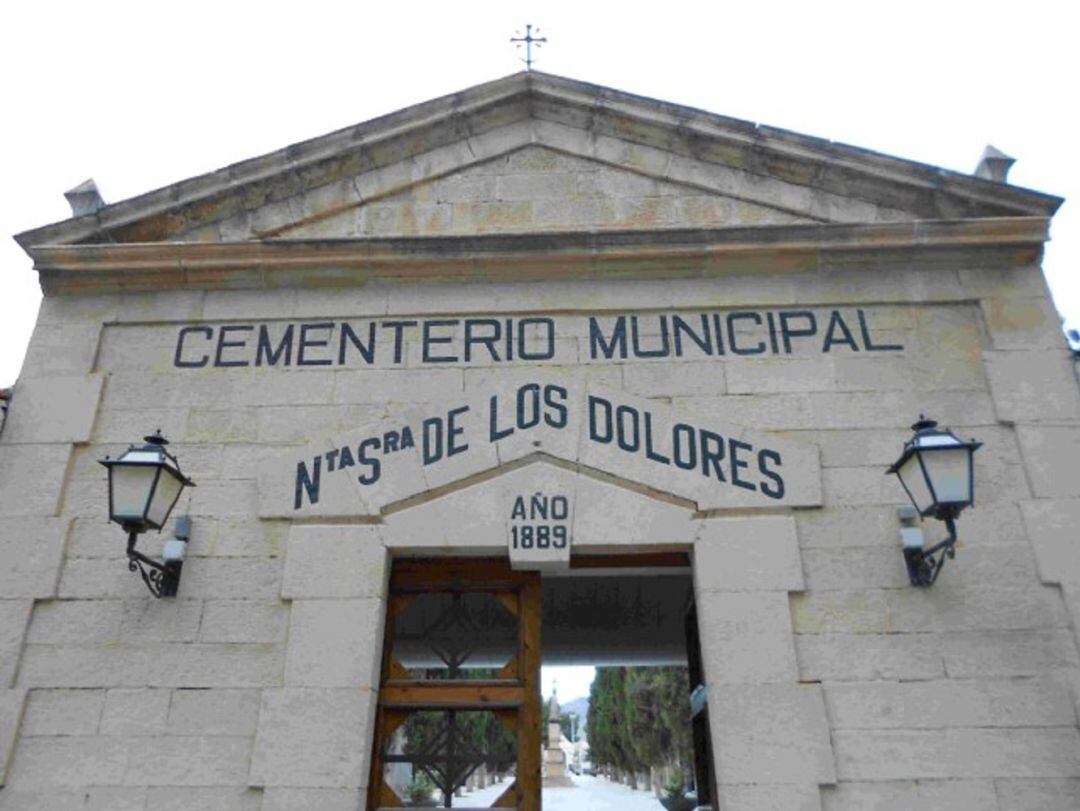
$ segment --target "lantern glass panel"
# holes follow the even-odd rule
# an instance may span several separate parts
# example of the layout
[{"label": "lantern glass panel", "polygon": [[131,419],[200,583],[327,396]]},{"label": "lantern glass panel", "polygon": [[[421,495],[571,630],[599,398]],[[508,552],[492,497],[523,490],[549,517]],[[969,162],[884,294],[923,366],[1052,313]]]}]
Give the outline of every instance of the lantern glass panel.
[{"label": "lantern glass panel", "polygon": [[163,526],[178,498],[183,487],[183,483],[172,469],[163,467],[147,513],[147,522],[151,527],[159,529]]},{"label": "lantern glass panel", "polygon": [[966,446],[926,449],[921,452],[926,469],[934,488],[938,504],[965,504],[971,502],[970,451]]},{"label": "lantern glass panel", "polygon": [[142,524],[144,520],[148,501],[158,469],[155,465],[133,464],[121,464],[111,466],[110,471],[112,498],[112,519],[122,524]]},{"label": "lantern glass panel", "polygon": [[899,468],[897,472],[904,486],[920,514],[924,514],[933,506],[934,500],[925,478],[922,468],[919,462],[919,454],[913,452]]}]

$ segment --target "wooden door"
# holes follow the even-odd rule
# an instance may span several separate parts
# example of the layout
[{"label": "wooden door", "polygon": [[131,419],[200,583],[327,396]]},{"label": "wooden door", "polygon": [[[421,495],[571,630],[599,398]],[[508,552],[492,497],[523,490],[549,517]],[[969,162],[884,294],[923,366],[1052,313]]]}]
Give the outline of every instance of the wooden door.
[{"label": "wooden door", "polygon": [[[476,808],[468,798],[453,798],[454,789],[483,764],[513,763],[515,773],[499,796],[484,807],[540,811],[541,766],[541,699],[539,689],[541,611],[539,574],[511,571],[507,560],[453,559],[395,561],[391,575],[368,799],[368,809],[405,807],[403,773],[422,774],[437,786],[434,796],[442,807]],[[486,742],[494,751],[480,752]]]},{"label": "wooden door", "polygon": [[685,626],[691,712],[693,751],[698,806],[711,806],[716,795],[714,786],[713,759],[710,736],[708,709],[708,694],[705,683],[700,644],[698,619],[694,597],[691,596],[685,615]]}]

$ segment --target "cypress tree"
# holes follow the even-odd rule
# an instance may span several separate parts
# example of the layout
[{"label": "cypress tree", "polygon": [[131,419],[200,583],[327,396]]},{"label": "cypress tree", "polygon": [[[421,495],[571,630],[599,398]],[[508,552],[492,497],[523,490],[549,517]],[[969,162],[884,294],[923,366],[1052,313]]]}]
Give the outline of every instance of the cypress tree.
[{"label": "cypress tree", "polygon": [[685,667],[609,667],[599,668],[591,689],[587,731],[591,759],[595,766],[635,774],[653,769],[676,769],[685,775],[692,772],[692,744],[689,711],[688,675]]}]

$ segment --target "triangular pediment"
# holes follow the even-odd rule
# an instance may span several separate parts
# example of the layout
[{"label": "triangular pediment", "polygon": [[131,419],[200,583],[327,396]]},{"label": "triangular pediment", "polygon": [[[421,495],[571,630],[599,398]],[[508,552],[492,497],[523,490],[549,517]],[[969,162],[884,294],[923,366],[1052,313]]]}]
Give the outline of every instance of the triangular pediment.
[{"label": "triangular pediment", "polygon": [[597,160],[563,152],[538,144],[531,144],[376,199],[357,201],[353,206],[303,218],[273,231],[279,238],[354,238],[498,234],[549,231],[616,229],[621,230],[690,227],[707,228],[818,222],[806,211],[794,211],[778,190],[742,197],[690,182],[670,180],[658,175],[632,171]]},{"label": "triangular pediment", "polygon": [[[1060,203],[1060,199],[991,181],[554,76],[530,73],[511,76],[403,110],[17,236],[24,248],[47,245],[175,242],[224,243],[257,240],[504,233],[549,230],[619,230],[819,223],[871,223],[1014,216],[1049,216]],[[514,169],[491,188],[480,178],[500,169]]]}]

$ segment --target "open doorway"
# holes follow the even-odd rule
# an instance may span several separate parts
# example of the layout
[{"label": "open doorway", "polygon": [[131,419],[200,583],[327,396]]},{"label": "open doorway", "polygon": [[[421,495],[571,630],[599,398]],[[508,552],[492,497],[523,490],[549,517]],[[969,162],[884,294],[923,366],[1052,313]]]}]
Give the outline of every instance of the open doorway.
[{"label": "open doorway", "polygon": [[[392,569],[368,807],[516,808],[525,811],[692,809],[711,797],[711,763],[704,714],[691,711],[692,688],[701,683],[692,584],[686,555],[575,558],[570,571],[551,575],[512,571],[505,560],[397,561]],[[541,688],[541,661],[550,684]]]},{"label": "open doorway", "polygon": [[711,764],[707,734],[696,736],[690,696],[701,682],[692,580],[687,558],[677,555],[583,557],[575,560],[573,569],[561,576],[545,575],[542,582],[542,685],[546,729],[542,784],[542,807],[547,811],[576,811],[614,809],[621,811],[655,811],[661,808],[690,809],[707,804],[711,795]]}]

